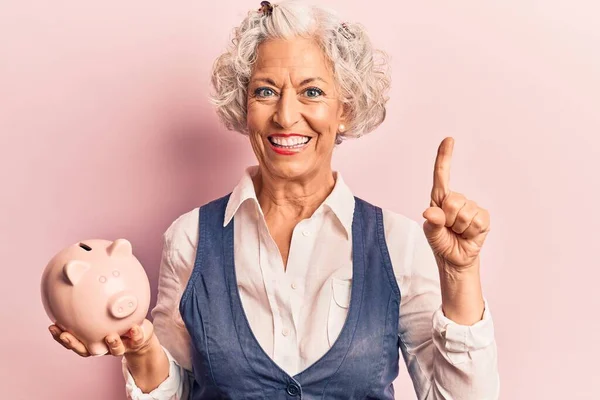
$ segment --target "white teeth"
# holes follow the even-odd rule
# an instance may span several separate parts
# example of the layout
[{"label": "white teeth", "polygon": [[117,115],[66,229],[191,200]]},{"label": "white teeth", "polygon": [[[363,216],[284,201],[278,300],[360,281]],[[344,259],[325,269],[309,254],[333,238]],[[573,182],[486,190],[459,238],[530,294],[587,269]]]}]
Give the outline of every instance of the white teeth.
[{"label": "white teeth", "polygon": [[291,147],[305,144],[309,141],[310,137],[302,137],[294,136],[292,137],[273,137],[269,138],[271,142],[278,145],[278,146]]}]

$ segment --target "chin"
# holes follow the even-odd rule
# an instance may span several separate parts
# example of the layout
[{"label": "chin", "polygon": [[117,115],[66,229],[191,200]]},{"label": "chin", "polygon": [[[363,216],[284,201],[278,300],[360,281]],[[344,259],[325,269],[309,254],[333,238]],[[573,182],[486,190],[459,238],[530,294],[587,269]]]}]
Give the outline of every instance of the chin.
[{"label": "chin", "polygon": [[270,173],[281,178],[291,179],[298,178],[304,176],[309,175],[314,168],[310,167],[312,163],[307,163],[306,160],[280,160],[276,161],[270,161],[267,166]]}]

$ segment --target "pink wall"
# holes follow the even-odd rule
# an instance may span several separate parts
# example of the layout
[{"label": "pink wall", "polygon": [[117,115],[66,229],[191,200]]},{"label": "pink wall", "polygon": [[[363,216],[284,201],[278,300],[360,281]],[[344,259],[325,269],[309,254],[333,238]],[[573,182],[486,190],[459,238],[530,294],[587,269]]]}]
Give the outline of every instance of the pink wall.
[{"label": "pink wall", "polygon": [[[482,256],[484,289],[494,314],[500,357],[502,399],[592,399],[600,370],[598,271],[599,181],[600,139],[600,29],[597,2],[512,0],[499,2],[449,2],[385,1],[373,2],[339,0],[327,2],[350,20],[359,20],[370,30],[374,42],[392,55],[393,85],[387,120],[374,134],[338,148],[335,164],[358,195],[420,221],[428,202],[436,146],[446,134],[456,138],[451,185],[492,212],[492,229]],[[168,4],[157,1],[121,1],[83,2],[71,0],[38,3],[7,0],[0,9],[0,176],[3,186],[0,204],[2,275],[0,286],[0,388],[5,399],[124,399],[118,358],[82,359],[53,343],[39,296],[39,277],[48,259],[62,246],[84,238],[128,238],[148,272],[155,292],[161,234],[176,216],[231,189],[245,166],[255,161],[244,137],[222,129],[206,99],[210,64],[228,41],[230,28],[260,1],[181,1]],[[398,399],[415,398],[404,367],[397,385]]]}]

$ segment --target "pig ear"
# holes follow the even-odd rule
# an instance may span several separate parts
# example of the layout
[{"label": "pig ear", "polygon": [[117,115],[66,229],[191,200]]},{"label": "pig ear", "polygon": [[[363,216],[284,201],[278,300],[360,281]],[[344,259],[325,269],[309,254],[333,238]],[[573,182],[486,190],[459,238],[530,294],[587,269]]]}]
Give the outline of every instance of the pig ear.
[{"label": "pig ear", "polygon": [[91,268],[90,264],[84,261],[76,260],[72,260],[67,262],[63,268],[64,275],[69,283],[74,286],[78,283],[87,270]]},{"label": "pig ear", "polygon": [[116,239],[107,249],[107,253],[111,256],[118,255],[123,256],[127,256],[132,255],[132,245],[128,240],[124,239]]}]

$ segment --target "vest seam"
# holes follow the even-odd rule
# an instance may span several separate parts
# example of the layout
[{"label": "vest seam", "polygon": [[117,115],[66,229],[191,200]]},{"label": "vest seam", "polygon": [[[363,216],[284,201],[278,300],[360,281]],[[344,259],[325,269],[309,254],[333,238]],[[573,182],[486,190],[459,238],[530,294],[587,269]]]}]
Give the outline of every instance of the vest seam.
[{"label": "vest seam", "polygon": [[[199,239],[193,271],[183,295],[180,301],[180,310],[186,305],[189,300],[191,293],[195,293],[197,299],[196,282],[199,276],[201,276],[201,269],[204,261],[206,250],[206,242],[208,225],[207,220],[208,219],[207,212],[209,208],[214,207],[227,199],[229,195],[228,195],[207,204],[199,208],[199,215],[198,219],[199,227]],[[204,320],[200,312],[200,322],[202,326],[204,341],[204,350],[206,353],[208,369],[210,372],[212,383],[217,393],[222,396],[221,388],[216,383],[211,361],[207,337],[207,331]]]},{"label": "vest seam", "polygon": [[389,254],[389,252],[385,238],[382,209],[378,207],[375,207],[377,230],[378,241],[379,247],[384,265],[388,279],[388,283],[394,294],[398,296],[398,301],[400,304],[401,294],[400,289],[394,275],[393,268]]},{"label": "vest seam", "polygon": [[197,253],[195,258],[193,270],[185,290],[182,295],[180,302],[180,307],[183,307],[187,301],[193,288],[200,272],[201,265],[204,258],[205,248],[205,243],[203,239],[206,235],[207,224],[205,223],[206,216],[205,218],[207,204],[199,208],[199,218],[198,216],[199,232],[198,231],[199,238],[198,245],[196,251]]},{"label": "vest seam", "polygon": [[[206,356],[207,358],[208,368],[210,372],[211,379],[214,387],[219,394],[222,395],[221,389],[219,385],[217,385],[212,366],[207,337],[207,330],[203,319],[201,314],[200,313],[200,318],[202,326],[205,345]],[[196,289],[194,285],[193,290],[196,293]],[[198,298],[198,296],[195,297]],[[193,367],[193,362],[192,365]]]},{"label": "vest seam", "polygon": [[[389,320],[389,315],[391,303],[395,300],[392,295],[390,295],[388,301],[386,312],[386,317],[385,321],[386,321],[383,331],[382,350],[381,354],[379,358],[381,361],[379,367],[380,371],[377,375],[377,380],[373,382],[380,382],[385,369],[385,359],[383,356],[386,350],[386,341],[387,337],[386,334],[388,326]],[[373,391],[370,387],[367,393]]]},{"label": "vest seam", "polygon": [[[402,293],[394,274],[393,267],[389,253],[389,251],[385,237],[385,231],[383,217],[383,211],[381,208],[377,207],[376,217],[377,223],[379,246],[382,258],[384,263],[388,278],[388,282],[391,287],[393,295],[397,296],[398,308],[398,315],[395,316],[397,322],[399,320],[400,308],[402,297]],[[398,322],[395,334],[396,340],[395,339],[396,346],[396,350],[399,351],[399,344],[397,340],[404,341],[402,336],[399,331],[400,327]],[[397,299],[391,296],[390,301],[394,301]],[[400,357],[398,357],[398,364],[400,361]]]}]

